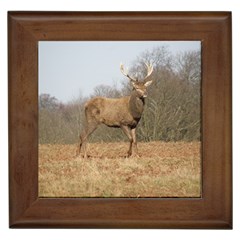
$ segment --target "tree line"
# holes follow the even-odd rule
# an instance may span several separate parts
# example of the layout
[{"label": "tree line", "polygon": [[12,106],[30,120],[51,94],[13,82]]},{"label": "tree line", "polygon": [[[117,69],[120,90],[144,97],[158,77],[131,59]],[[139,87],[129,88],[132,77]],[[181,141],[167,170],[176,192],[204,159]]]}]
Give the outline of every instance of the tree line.
[{"label": "tree line", "polygon": [[[145,102],[145,108],[140,122],[137,128],[137,135],[138,141],[199,141],[201,137],[201,114],[201,55],[200,51],[187,51],[173,54],[164,46],[148,50],[139,55],[134,61],[129,73],[140,79],[146,74],[146,70],[144,62],[150,63],[154,66],[154,70],[151,76],[153,82],[148,91],[148,96]],[[64,144],[72,144],[78,142],[79,135],[85,123],[84,108],[85,102],[90,98],[97,96],[111,97],[115,98],[129,95],[131,91],[131,87],[128,80],[123,77],[120,89],[115,86],[109,86],[101,84],[95,88],[92,95],[88,97],[84,97],[80,96],[67,103],[63,103],[54,97],[48,94],[41,94],[39,97],[39,143]],[[90,141],[102,142],[119,141],[123,141],[127,140],[125,136],[120,129],[109,128],[105,126],[101,126],[90,136]]]}]

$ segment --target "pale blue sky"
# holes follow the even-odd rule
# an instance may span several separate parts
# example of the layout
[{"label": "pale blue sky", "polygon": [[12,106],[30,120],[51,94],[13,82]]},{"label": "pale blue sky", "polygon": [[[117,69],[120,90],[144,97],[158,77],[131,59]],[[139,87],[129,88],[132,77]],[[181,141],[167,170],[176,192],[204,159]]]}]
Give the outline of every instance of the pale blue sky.
[{"label": "pale blue sky", "polygon": [[119,67],[121,62],[126,66],[131,66],[132,62],[143,52],[146,50],[151,50],[155,47],[162,46],[167,46],[170,51],[174,54],[178,52],[192,50],[200,50],[201,42],[199,41],[124,41],[39,41],[39,94],[44,93],[48,93],[63,102],[67,102],[71,100],[75,97],[78,97],[81,92],[82,96],[87,96],[93,92],[94,87],[100,84],[110,85],[117,84],[117,86],[121,86],[121,82],[124,78],[120,71]]}]

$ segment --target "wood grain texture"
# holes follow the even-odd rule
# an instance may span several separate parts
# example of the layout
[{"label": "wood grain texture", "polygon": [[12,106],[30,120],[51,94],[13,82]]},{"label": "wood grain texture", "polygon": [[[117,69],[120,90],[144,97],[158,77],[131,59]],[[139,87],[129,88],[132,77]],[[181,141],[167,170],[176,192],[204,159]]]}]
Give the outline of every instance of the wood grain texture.
[{"label": "wood grain texture", "polygon": [[[9,180],[10,192],[9,201],[10,227],[15,228],[147,228],[211,228],[232,229],[232,169],[231,84],[231,13],[227,12],[167,12],[126,12],[18,12],[8,12],[9,71]],[[38,198],[38,44],[40,40],[60,40],[64,41],[99,40],[202,40],[202,173],[202,198],[146,198],[140,199],[118,198]]]}]

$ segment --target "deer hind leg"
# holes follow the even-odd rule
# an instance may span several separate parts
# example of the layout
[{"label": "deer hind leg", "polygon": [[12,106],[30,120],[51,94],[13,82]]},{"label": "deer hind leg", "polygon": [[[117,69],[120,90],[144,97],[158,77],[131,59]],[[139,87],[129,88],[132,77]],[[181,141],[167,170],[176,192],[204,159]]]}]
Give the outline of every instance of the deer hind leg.
[{"label": "deer hind leg", "polygon": [[98,123],[94,121],[95,122],[92,122],[88,123],[86,127],[80,135],[80,140],[78,154],[80,154],[82,146],[84,148],[84,152],[83,157],[86,158],[87,158],[87,147],[86,142],[87,144],[87,139],[91,133],[92,134],[95,131],[98,126]]},{"label": "deer hind leg", "polygon": [[130,142],[128,153],[128,157],[130,157],[132,154],[132,148],[133,138],[131,133],[131,129],[127,126],[121,126],[121,128],[128,138]]}]

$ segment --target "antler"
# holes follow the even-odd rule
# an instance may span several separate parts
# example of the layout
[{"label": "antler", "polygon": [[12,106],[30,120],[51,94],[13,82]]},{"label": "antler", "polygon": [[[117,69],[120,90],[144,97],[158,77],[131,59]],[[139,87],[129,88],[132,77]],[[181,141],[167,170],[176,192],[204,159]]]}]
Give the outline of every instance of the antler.
[{"label": "antler", "polygon": [[148,64],[144,62],[145,66],[146,64],[147,70],[147,74],[144,79],[144,82],[146,82],[150,80],[145,80],[152,74],[153,70],[153,66]]},{"label": "antler", "polygon": [[[153,70],[153,66],[148,64],[144,62],[145,66],[146,64],[147,70],[147,74],[143,80],[144,82],[148,82],[150,80],[145,80],[152,74]],[[120,69],[123,75],[129,78],[131,81],[136,82],[139,80],[135,79],[134,78],[129,76],[128,71],[127,73],[124,69],[124,67],[122,63],[120,65]]]},{"label": "antler", "polygon": [[120,69],[123,75],[129,78],[131,81],[136,82],[137,82],[137,80],[129,76],[130,75],[126,72],[125,72],[123,64],[121,62],[120,67]]}]

